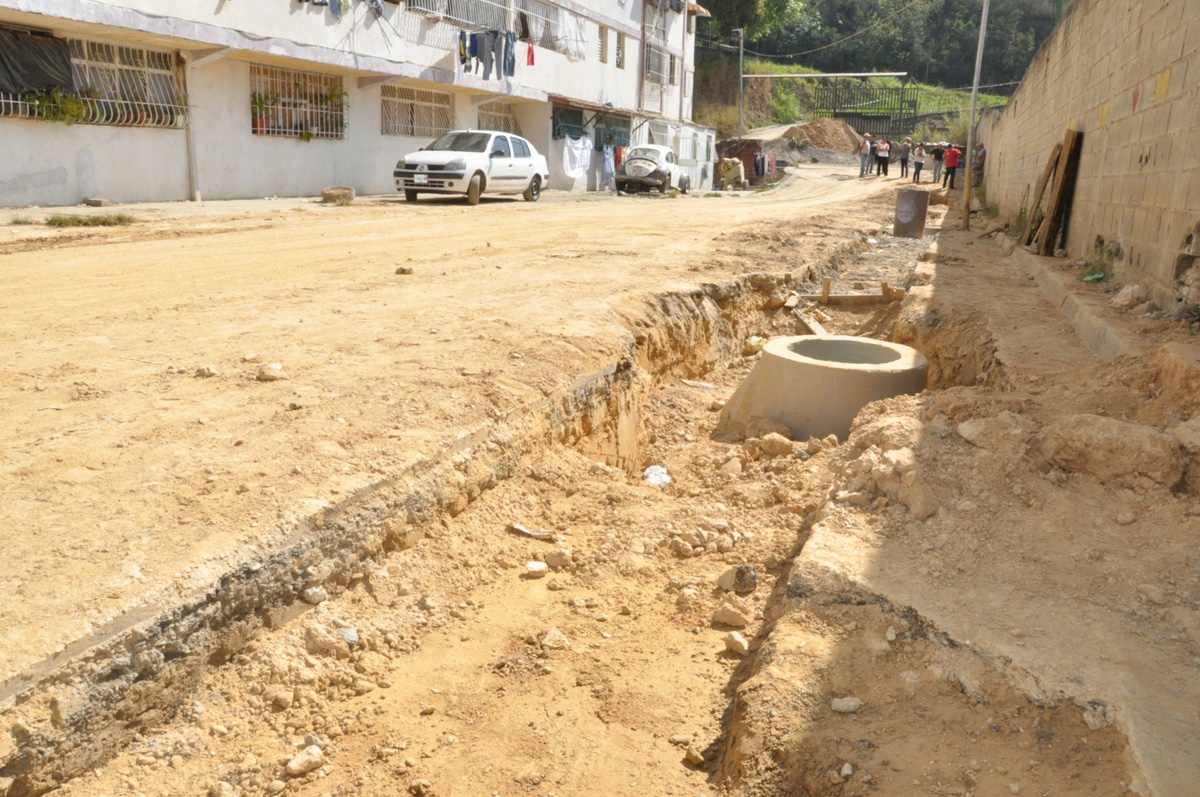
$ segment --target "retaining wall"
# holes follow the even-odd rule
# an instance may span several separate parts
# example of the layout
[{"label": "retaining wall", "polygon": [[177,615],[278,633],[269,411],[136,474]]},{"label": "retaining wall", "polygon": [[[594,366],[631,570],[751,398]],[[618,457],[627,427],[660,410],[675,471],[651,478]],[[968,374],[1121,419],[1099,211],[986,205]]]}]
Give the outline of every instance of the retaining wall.
[{"label": "retaining wall", "polygon": [[1113,268],[1119,281],[1145,284],[1154,300],[1164,307],[1200,302],[1200,187],[1200,148],[1192,135],[1200,128],[1200,0],[1076,0],[1036,55],[1013,98],[1003,110],[984,113],[979,132],[989,152],[985,176],[986,198],[1014,215],[1027,206],[1052,149],[1069,127],[1084,132],[1080,165],[1066,248],[1071,257],[1097,259],[1121,246]]}]

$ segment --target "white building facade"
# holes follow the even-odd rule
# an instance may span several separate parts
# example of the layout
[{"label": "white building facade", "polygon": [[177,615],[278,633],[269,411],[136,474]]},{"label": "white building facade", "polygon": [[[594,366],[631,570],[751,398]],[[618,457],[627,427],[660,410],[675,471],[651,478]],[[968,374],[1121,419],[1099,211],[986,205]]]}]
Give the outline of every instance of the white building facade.
[{"label": "white building facade", "polygon": [[[660,143],[673,146],[697,187],[710,183],[714,131],[691,124],[695,19],[708,12],[683,0],[101,0],[0,0],[0,136],[6,156],[0,160],[0,206],[73,204],[92,196],[120,202],[314,195],[327,185],[348,185],[365,194],[393,193],[395,162],[447,130],[472,127],[510,130],[530,140],[551,162],[551,189],[598,190],[602,182],[603,146]],[[591,166],[582,174],[564,169],[564,149],[585,135],[591,140]],[[44,53],[68,66],[73,84],[64,90],[45,86]],[[479,57],[500,39],[500,64],[471,56],[472,38]]]}]

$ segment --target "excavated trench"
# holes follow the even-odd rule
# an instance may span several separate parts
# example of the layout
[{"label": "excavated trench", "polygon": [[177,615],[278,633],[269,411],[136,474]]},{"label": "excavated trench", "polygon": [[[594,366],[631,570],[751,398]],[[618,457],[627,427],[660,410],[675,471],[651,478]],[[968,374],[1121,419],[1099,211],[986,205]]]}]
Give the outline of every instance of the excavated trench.
[{"label": "excavated trench", "polygon": [[[266,632],[279,629],[313,607],[301,596],[319,588],[333,598],[362,582],[387,553],[407,549],[506,480],[518,475],[525,461],[548,446],[564,445],[635,476],[647,464],[646,407],[667,383],[702,378],[742,357],[745,341],[753,335],[807,334],[811,331],[801,315],[773,301],[780,291],[794,288],[793,275],[757,274],[733,281],[654,296],[619,309],[620,320],[631,333],[624,355],[605,369],[580,378],[567,389],[457,438],[438,459],[419,464],[398,478],[380,482],[296,526],[288,543],[266,557],[227,573],[203,592],[154,616],[126,618],[4,686],[0,704],[12,726],[13,750],[0,750],[0,794],[11,797],[42,794],[101,766],[146,731],[167,724],[211,672],[226,665]],[[844,588],[818,588],[788,569],[831,496],[836,469],[829,465],[822,504],[796,508],[794,546],[788,558],[774,563],[775,583],[763,611],[766,621],[752,642],[753,653],[736,670],[730,682],[720,746],[704,755],[721,760],[720,777],[729,784],[758,782],[769,794],[780,776],[803,785],[798,794],[849,794],[848,778],[831,779],[825,742],[806,740],[783,753],[768,738],[783,733],[766,706],[788,680],[821,681],[833,659],[815,664],[801,654],[814,623],[878,615],[896,626],[932,659],[958,646],[911,611],[879,597]],[[1004,388],[1004,370],[982,320],[935,302],[920,285],[913,288],[893,321],[875,325],[872,335],[912,346],[928,358],[930,390],[964,384]],[[961,675],[961,693],[1002,678],[975,670],[974,680]],[[833,256],[840,259],[863,247],[853,244]],[[810,268],[802,276],[814,282],[822,270]]]}]

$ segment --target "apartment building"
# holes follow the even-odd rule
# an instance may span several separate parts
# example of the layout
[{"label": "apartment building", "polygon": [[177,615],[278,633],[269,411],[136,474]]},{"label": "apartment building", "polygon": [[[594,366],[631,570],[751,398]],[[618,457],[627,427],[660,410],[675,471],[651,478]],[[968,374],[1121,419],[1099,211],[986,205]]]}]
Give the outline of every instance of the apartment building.
[{"label": "apartment building", "polygon": [[[344,183],[363,193],[392,193],[394,163],[448,129],[474,127],[517,131],[545,153],[551,165],[551,189],[598,190],[603,146],[660,143],[673,146],[698,187],[711,179],[714,131],[691,123],[695,23],[708,12],[687,0],[157,0],[0,0],[0,136],[6,155],[0,162],[0,206],[72,204],[91,196],[118,202],[314,195],[324,186]],[[585,135],[592,141],[589,169],[564,168],[564,150]]]}]

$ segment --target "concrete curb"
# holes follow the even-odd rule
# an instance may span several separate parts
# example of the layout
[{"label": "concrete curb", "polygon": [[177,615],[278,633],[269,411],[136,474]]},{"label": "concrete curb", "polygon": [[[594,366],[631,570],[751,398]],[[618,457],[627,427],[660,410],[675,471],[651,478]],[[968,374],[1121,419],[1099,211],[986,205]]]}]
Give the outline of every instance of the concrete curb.
[{"label": "concrete curb", "polygon": [[1103,361],[1109,361],[1117,357],[1144,354],[1144,350],[1133,339],[1118,331],[1083,301],[1072,293],[1064,276],[1047,267],[1045,259],[1019,248],[1014,250],[1012,256],[1022,270],[1034,279],[1048,301],[1060,311],[1087,346]]}]

